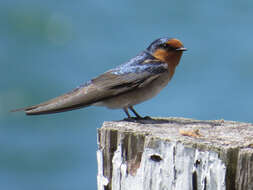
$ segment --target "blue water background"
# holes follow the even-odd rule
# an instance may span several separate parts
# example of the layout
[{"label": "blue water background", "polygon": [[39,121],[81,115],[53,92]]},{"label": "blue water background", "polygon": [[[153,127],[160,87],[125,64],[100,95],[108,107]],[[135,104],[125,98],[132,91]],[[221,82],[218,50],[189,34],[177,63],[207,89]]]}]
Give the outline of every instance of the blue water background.
[{"label": "blue water background", "polygon": [[136,106],[136,110],[143,115],[183,117],[205,120],[218,119],[253,122],[253,23],[253,0],[238,1],[234,0],[226,1],[215,0],[211,1],[171,1],[163,0],[159,1],[143,0],[114,1],[90,0],[83,1],[29,0],[0,0],[0,190],[73,190],[96,189],[96,179],[97,169],[96,165],[97,131],[104,121],[119,120],[125,117],[123,111],[96,107],[91,107],[75,111],[60,114],[31,117],[26,116],[22,113],[8,113],[10,109],[36,104],[69,91],[99,74],[128,60],[144,49],[154,40],[160,37],[175,37],[180,39],[188,50],[183,56],[172,81],[159,95],[151,100]]}]

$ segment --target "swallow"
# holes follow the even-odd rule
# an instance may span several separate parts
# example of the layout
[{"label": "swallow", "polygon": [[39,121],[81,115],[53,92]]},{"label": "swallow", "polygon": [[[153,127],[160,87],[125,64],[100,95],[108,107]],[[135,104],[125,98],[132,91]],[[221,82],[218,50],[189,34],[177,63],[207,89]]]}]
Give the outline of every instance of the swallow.
[{"label": "swallow", "polygon": [[105,106],[111,109],[123,109],[128,118],[131,118],[128,109],[130,109],[136,117],[134,118],[143,118],[135,111],[134,106],[151,98],[158,94],[168,83],[174,75],[175,69],[179,63],[183,53],[186,49],[180,40],[173,38],[159,38],[151,43],[146,50],[142,51],[135,57],[113,69],[109,70],[104,73],[69,92],[60,96],[39,104],[19,109],[13,110],[11,111],[24,111],[28,115],[32,115],[49,114],[68,111],[93,105],[98,106]]}]

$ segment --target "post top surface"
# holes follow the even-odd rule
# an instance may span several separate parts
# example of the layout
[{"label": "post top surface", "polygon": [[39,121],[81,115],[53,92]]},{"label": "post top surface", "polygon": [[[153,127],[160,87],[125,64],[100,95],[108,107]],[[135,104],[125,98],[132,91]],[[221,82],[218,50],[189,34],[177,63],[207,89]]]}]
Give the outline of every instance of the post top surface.
[{"label": "post top surface", "polygon": [[234,147],[249,148],[253,148],[253,124],[240,122],[219,120],[206,120],[204,121],[191,119],[181,118],[171,118],[154,118],[146,120],[130,121],[106,121],[100,130],[111,130],[116,131],[122,133],[135,133],[139,135],[143,135],[170,141],[179,141],[186,144],[202,144],[209,145],[222,148],[227,147],[229,148]]}]

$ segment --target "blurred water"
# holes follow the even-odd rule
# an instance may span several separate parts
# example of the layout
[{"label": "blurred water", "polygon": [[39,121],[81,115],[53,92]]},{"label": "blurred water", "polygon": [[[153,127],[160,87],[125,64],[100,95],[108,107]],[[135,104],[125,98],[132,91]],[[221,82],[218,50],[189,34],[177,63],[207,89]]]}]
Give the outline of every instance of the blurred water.
[{"label": "blurred water", "polygon": [[66,92],[108,69],[126,61],[148,46],[156,38],[167,36],[179,38],[189,50],[183,56],[181,62],[171,83],[155,98],[136,107],[138,111],[144,115],[159,116],[176,116],[203,119],[220,119],[253,122],[251,109],[253,105],[252,95],[253,69],[252,39],[253,27],[252,23],[253,13],[253,1],[217,1],[159,1],[143,0],[137,1],[131,0],[124,2],[116,1],[54,1],[10,0],[0,2],[0,154],[0,189],[17,190],[45,190],[67,190],[96,189],[96,129],[100,127],[105,120],[118,120],[125,117],[121,110],[111,110],[93,107],[66,113],[44,116],[28,117],[21,113],[8,113],[10,109],[38,103]]}]

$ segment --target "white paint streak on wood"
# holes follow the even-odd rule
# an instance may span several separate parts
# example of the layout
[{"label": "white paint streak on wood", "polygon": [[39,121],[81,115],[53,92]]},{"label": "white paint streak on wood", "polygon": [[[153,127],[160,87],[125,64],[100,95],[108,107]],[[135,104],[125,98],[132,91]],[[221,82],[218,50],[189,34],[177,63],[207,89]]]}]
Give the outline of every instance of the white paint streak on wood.
[{"label": "white paint streak on wood", "polygon": [[103,171],[103,157],[102,152],[101,150],[97,150],[97,155],[98,169],[97,182],[98,190],[104,190],[104,188],[107,184],[108,186],[109,181],[105,176],[104,178]]}]

